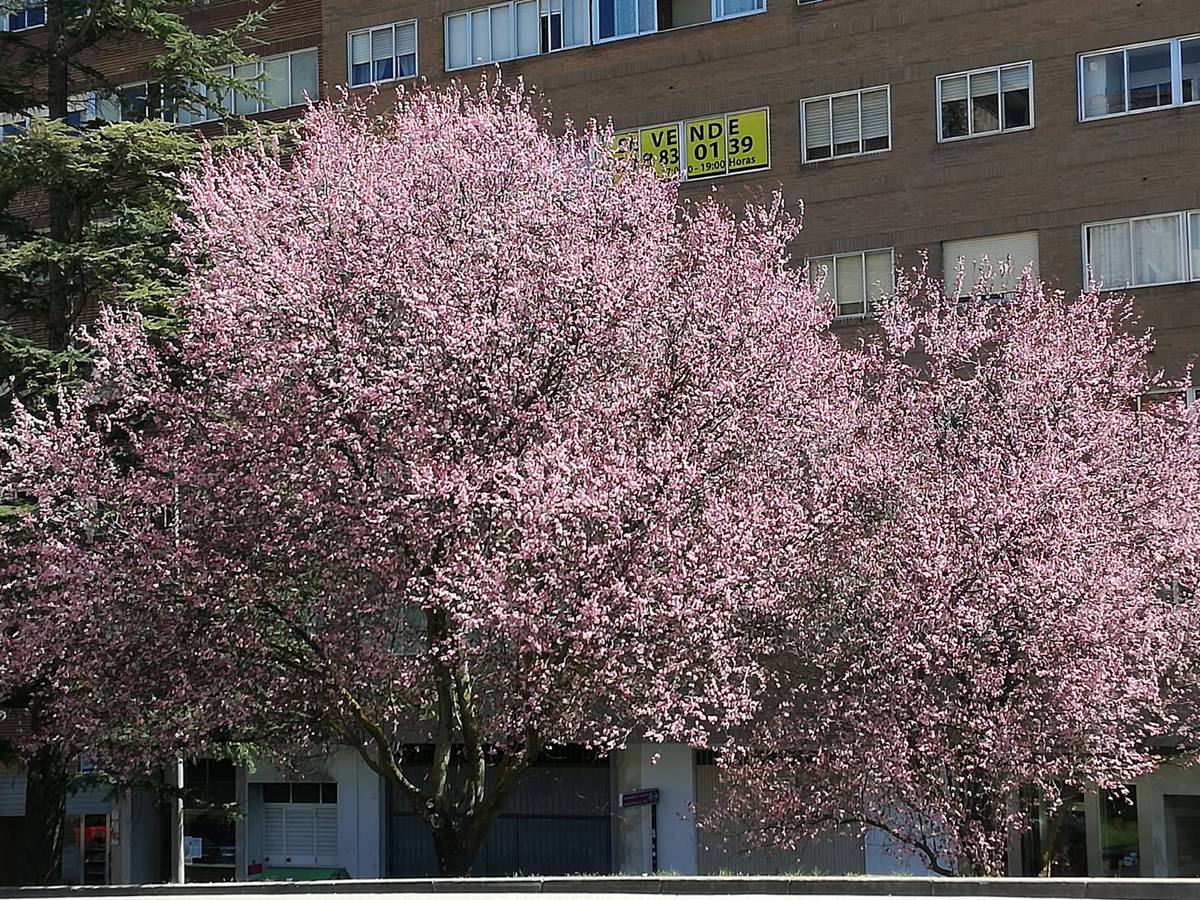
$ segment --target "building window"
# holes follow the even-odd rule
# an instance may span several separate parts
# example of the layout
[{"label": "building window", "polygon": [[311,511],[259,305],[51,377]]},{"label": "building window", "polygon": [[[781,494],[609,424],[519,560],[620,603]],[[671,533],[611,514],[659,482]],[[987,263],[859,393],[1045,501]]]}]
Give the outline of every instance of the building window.
[{"label": "building window", "polygon": [[991,299],[1001,299],[1011,296],[1016,290],[1027,267],[1036,275],[1039,267],[1039,248],[1038,233],[1034,231],[947,242],[943,243],[943,267],[947,296],[965,298],[976,296]]},{"label": "building window", "polygon": [[766,10],[766,0],[514,0],[509,2],[448,14],[445,18],[445,67],[448,71],[483,64],[499,62],[692,25],[755,14]]},{"label": "building window", "polygon": [[1032,128],[1033,124],[1032,95],[1032,62],[1028,62],[940,76],[937,80],[939,140],[946,141]]},{"label": "building window", "polygon": [[801,105],[801,126],[804,163],[828,159],[855,156],[890,149],[890,87],[881,87],[804,100]]},{"label": "building window", "polygon": [[1123,115],[1200,102],[1200,35],[1117,48],[1081,55],[1079,59],[1080,117],[1084,120]]},{"label": "building window", "polygon": [[449,15],[445,19],[446,49],[446,68],[450,70],[534,55],[540,52],[540,35],[541,25],[538,0],[522,0]]},{"label": "building window", "polygon": [[140,82],[117,87],[112,96],[98,98],[96,105],[97,116],[104,121],[112,123],[142,121],[150,117],[152,111],[157,112],[160,107],[159,100],[159,85],[154,82]]},{"label": "building window", "polygon": [[808,262],[808,275],[811,283],[819,288],[822,298],[834,304],[835,317],[853,317],[873,314],[880,299],[894,293],[894,251],[889,248],[869,251],[810,258]]},{"label": "building window", "polygon": [[1196,212],[1180,212],[1089,224],[1084,226],[1084,254],[1085,276],[1107,290],[1168,284],[1200,279],[1200,215]]},{"label": "building window", "polygon": [[46,11],[46,3],[30,3],[14,11],[0,12],[0,31],[14,32],[39,27],[45,25]]},{"label": "building window", "polygon": [[[318,59],[316,48],[268,57],[232,68],[228,66],[217,68],[216,72],[226,75],[234,74],[247,82],[256,82],[263,95],[261,100],[247,94],[235,93],[232,98],[215,92],[211,95],[214,101],[212,106],[202,106],[196,109],[180,109],[176,117],[178,124],[196,124],[221,118],[227,115],[248,115],[280,108],[303,105],[309,99],[315,100],[319,98]],[[197,86],[197,92],[203,97],[210,96],[205,86]]]},{"label": "building window", "polygon": [[417,71],[417,25],[414,20],[350,33],[348,37],[348,57],[350,61],[349,77],[351,86],[360,86],[413,77]]},{"label": "building window", "polygon": [[[18,136],[24,134],[34,119],[48,119],[49,111],[47,107],[40,107],[21,113],[0,113],[0,138]],[[97,118],[97,97],[93,94],[70,96],[68,103],[68,113],[64,122],[72,127],[79,128]]]}]

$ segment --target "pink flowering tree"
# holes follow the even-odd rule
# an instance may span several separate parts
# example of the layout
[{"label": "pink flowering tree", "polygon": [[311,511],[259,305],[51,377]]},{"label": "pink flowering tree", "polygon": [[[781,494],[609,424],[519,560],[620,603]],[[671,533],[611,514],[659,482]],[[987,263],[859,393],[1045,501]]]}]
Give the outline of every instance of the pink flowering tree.
[{"label": "pink flowering tree", "polygon": [[[919,275],[904,280],[858,357],[862,381],[847,400],[835,451],[803,458],[803,479],[776,483],[760,502],[773,524],[747,558],[776,584],[749,616],[773,686],[750,735],[724,754],[726,780],[739,787],[729,802],[763,843],[786,843],[830,826],[872,826],[893,836],[932,869],[946,873],[1003,874],[1009,836],[1029,828],[1029,801],[1053,813],[1067,795],[1092,786],[1117,790],[1154,766],[1162,751],[1195,745],[1196,587],[1200,489],[1193,421],[1180,393],[1146,394],[1168,387],[1146,367],[1152,341],[1137,334],[1127,300],[1092,291],[1070,299],[1027,280],[1009,302],[946,300],[939,281]],[[1044,843],[1047,871],[1055,860],[1055,828]]]},{"label": "pink flowering tree", "polygon": [[[355,748],[429,826],[443,874],[465,874],[501,804],[546,747],[573,742],[607,750],[634,734],[701,744],[751,714],[760,682],[757,662],[738,651],[743,612],[757,587],[738,554],[757,540],[744,500],[792,468],[779,435],[817,434],[836,390],[837,345],[784,248],[797,229],[778,202],[737,215],[713,203],[680,206],[675,186],[606,152],[607,136],[592,129],[555,135],[518,89],[487,87],[408,95],[382,119],[353,105],[312,110],[299,149],[285,165],[268,146],[210,162],[184,186],[192,219],[180,225],[191,285],[179,305],[188,325],[177,341],[152,344],[134,319],[114,315],[99,332],[97,377],[52,411],[22,410],[3,444],[3,482],[15,514],[6,517],[0,678],[46,681],[63,734],[126,767],[241,739],[279,748],[328,742]],[[417,743],[433,748],[418,766],[405,749]]]}]

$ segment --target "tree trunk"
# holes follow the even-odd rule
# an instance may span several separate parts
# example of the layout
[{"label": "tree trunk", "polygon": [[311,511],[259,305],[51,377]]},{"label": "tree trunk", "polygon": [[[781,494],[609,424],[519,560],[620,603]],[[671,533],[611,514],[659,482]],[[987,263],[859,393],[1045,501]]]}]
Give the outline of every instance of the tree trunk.
[{"label": "tree trunk", "polygon": [[[68,59],[65,46],[66,11],[62,0],[49,0],[46,11],[47,71],[47,87],[46,104],[50,120],[65,120],[69,111],[70,84]],[[54,351],[66,350],[75,309],[71,296],[70,273],[55,259],[48,262],[45,319],[48,347]],[[70,193],[64,186],[52,183],[47,189],[48,237],[59,247],[67,246],[71,238],[71,225],[74,204]]]},{"label": "tree trunk", "polygon": [[25,814],[18,841],[16,870],[19,885],[43,885],[60,883],[66,793],[72,776],[68,763],[70,759],[56,746],[47,744],[26,761],[27,778]]},{"label": "tree trunk", "polygon": [[448,827],[433,830],[433,837],[439,873],[442,877],[468,877],[490,825],[490,821],[484,829],[476,827],[458,830]]}]

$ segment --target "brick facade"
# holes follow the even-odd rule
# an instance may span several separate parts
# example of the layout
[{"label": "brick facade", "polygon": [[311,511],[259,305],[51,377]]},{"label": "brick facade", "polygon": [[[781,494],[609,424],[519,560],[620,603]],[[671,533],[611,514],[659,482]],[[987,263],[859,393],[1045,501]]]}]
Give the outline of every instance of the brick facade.
[{"label": "brick facade", "polygon": [[[799,258],[894,246],[899,267],[916,266],[925,250],[935,271],[942,270],[942,241],[1037,230],[1042,278],[1067,290],[1077,290],[1084,278],[1081,229],[1084,223],[1200,208],[1200,104],[1080,123],[1077,55],[1098,49],[1200,33],[1200,4],[1193,0],[923,0],[770,0],[762,13],[514,60],[501,65],[505,78],[520,76],[543,92],[556,116],[611,118],[618,129],[760,107],[770,107],[771,169],[684,185],[685,197],[716,194],[734,203],[781,188],[788,199],[805,203],[805,228],[795,252]],[[347,82],[347,33],[364,27],[417,20],[417,79],[379,85],[379,103],[387,102],[395,86],[459,78],[473,83],[497,67],[479,66],[446,73],[444,15],[483,4],[481,0],[284,0],[270,17],[261,55],[319,45],[321,80],[328,94]],[[1032,61],[1034,128],[948,143],[938,143],[936,76],[987,66]],[[800,102],[806,98],[879,85],[891,86],[891,150],[881,153],[804,164],[801,159]],[[1175,374],[1200,345],[1200,282],[1135,289],[1144,321],[1158,333],[1157,362]],[[100,67],[122,82],[146,78],[150,47],[121,47],[103,51]],[[200,31],[227,25],[250,8],[244,0],[211,3],[188,13]]]}]

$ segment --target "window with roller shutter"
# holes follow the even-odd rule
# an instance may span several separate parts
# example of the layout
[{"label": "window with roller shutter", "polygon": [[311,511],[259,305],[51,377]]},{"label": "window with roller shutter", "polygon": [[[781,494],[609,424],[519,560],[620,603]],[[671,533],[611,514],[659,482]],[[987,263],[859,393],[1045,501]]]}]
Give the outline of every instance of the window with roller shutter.
[{"label": "window with roller shutter", "polygon": [[338,835],[337,785],[333,783],[317,784],[267,784],[263,786],[263,854],[265,863],[275,866],[312,866],[329,867],[341,865]]},{"label": "window with roller shutter", "polygon": [[944,142],[1033,128],[1032,62],[1013,64],[945,75],[937,78],[939,141]]},{"label": "window with roller shutter", "polygon": [[853,318],[873,315],[879,301],[893,293],[895,288],[894,267],[894,251],[891,247],[861,252],[844,253],[808,259],[807,269],[810,282],[819,289],[822,299],[832,304],[836,318]]},{"label": "window with roller shutter", "polygon": [[[1033,231],[948,242],[943,243],[943,268],[947,296],[969,297],[977,295],[987,298],[999,299],[1012,295],[1019,285],[1025,269],[1029,267],[1036,278],[1039,267],[1039,247],[1038,233]],[[959,286],[960,266],[962,282]]]},{"label": "window with roller shutter", "polygon": [[867,89],[806,99],[801,104],[801,132],[804,163],[886,151],[891,149],[890,114],[890,89],[888,85]]},{"label": "window with roller shutter", "polygon": [[417,24],[415,20],[348,33],[349,82],[351,86],[361,86],[414,77],[417,73]]}]

